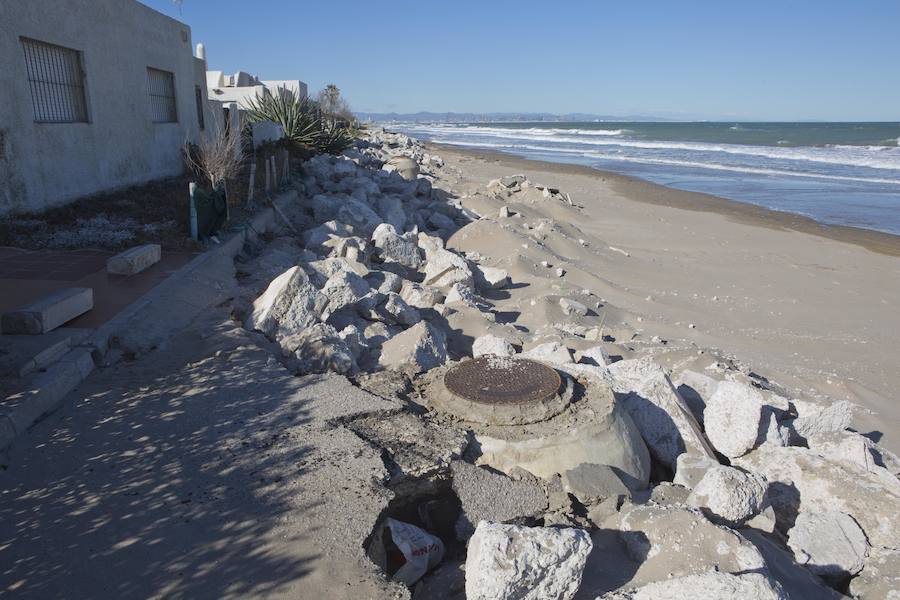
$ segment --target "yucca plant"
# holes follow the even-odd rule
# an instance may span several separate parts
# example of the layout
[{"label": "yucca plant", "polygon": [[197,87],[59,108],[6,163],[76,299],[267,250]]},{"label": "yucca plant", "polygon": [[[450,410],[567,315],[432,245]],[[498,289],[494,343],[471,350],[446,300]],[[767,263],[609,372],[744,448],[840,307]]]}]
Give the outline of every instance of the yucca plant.
[{"label": "yucca plant", "polygon": [[352,145],[354,137],[352,133],[348,128],[340,126],[333,121],[324,126],[318,138],[316,145],[316,149],[320,152],[332,154],[339,154]]},{"label": "yucca plant", "polygon": [[281,126],[284,132],[284,138],[297,145],[315,146],[322,129],[321,120],[315,105],[304,96],[299,95],[290,90],[280,90],[274,94],[265,92],[247,101],[245,106],[248,119],[250,123],[265,121],[271,121]]}]

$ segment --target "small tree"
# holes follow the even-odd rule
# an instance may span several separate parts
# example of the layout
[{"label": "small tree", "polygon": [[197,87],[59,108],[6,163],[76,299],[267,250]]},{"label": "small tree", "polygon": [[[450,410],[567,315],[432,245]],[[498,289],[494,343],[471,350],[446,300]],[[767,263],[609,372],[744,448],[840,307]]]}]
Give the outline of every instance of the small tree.
[{"label": "small tree", "polygon": [[212,189],[216,189],[228,179],[238,175],[241,167],[241,160],[238,155],[237,150],[240,137],[240,132],[238,128],[232,128],[226,132],[215,129],[201,135],[198,145],[186,141],[183,148],[183,154],[188,167],[197,174],[206,178]]},{"label": "small tree", "polygon": [[328,84],[324,89],[319,92],[318,97],[318,103],[323,113],[329,117],[331,117],[336,113],[341,101],[340,92],[339,88],[333,84]]}]

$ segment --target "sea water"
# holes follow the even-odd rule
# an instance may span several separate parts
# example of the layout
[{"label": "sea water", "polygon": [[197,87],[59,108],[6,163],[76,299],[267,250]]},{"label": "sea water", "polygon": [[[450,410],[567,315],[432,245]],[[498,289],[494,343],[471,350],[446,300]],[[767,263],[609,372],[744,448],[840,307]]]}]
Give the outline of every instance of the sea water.
[{"label": "sea water", "polygon": [[688,122],[611,122],[547,123],[391,124],[387,127],[433,142],[506,152],[533,159],[579,164],[635,176],[676,188],[713,194],[721,197],[808,216],[822,223],[854,226],[900,235],[900,123],[756,123]]}]

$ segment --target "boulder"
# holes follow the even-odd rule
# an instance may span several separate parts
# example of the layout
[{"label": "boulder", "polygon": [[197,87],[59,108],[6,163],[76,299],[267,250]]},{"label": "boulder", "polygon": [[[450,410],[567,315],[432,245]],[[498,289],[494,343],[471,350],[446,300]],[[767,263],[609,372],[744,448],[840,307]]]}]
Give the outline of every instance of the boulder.
[{"label": "boulder", "polygon": [[463,461],[454,461],[450,464],[452,480],[452,489],[460,500],[461,508],[455,527],[457,537],[461,542],[469,539],[475,531],[475,527],[480,521],[509,522],[537,516],[546,510],[548,501],[543,489],[534,481],[516,480]]},{"label": "boulder", "polygon": [[451,232],[457,229],[456,223],[449,217],[439,212],[430,212],[427,222],[435,229]]},{"label": "boulder", "polygon": [[[752,544],[730,529],[713,524],[697,509],[671,505],[635,505],[626,503],[620,511],[603,522],[601,531],[614,530],[624,553],[634,562],[636,569],[631,580],[631,585],[640,586],[667,578],[701,575],[713,569],[726,573],[739,574],[749,571],[769,575],[764,559]],[[619,552],[619,548],[607,547],[607,553]]]},{"label": "boulder", "polygon": [[377,226],[382,223],[381,217],[376,213],[366,204],[354,198],[348,197],[341,204],[335,216],[338,221],[350,225],[356,235],[367,238],[371,236]]},{"label": "boulder", "polygon": [[522,353],[521,357],[535,360],[541,362],[558,365],[563,364],[572,363],[571,351],[565,346],[556,341],[540,344]]},{"label": "boulder", "polygon": [[363,277],[371,288],[380,293],[386,294],[390,292],[400,292],[405,280],[398,275],[388,271],[373,271]]},{"label": "boulder", "polygon": [[369,293],[370,287],[364,278],[353,272],[341,270],[330,276],[322,288],[321,292],[328,300],[328,309],[330,313],[334,313],[345,307],[356,303]]},{"label": "boulder", "polygon": [[846,430],[814,434],[807,438],[807,444],[810,449],[829,460],[840,462],[844,461],[853,463],[869,472],[877,474],[890,484],[892,479],[900,472],[900,461],[896,456],[882,448],[868,438],[856,432]]},{"label": "boulder", "polygon": [[418,310],[410,306],[396,293],[391,292],[386,295],[384,303],[379,305],[377,309],[378,314],[388,323],[406,326],[412,326],[422,320]]},{"label": "boulder", "polygon": [[455,283],[449,289],[444,300],[444,304],[448,305],[459,304],[464,305],[482,312],[489,312],[490,306],[479,297],[471,286],[461,283]]},{"label": "boulder", "polygon": [[296,266],[289,269],[271,281],[264,293],[253,302],[252,309],[245,322],[245,327],[250,330],[260,331],[272,340],[300,332],[318,321],[328,303],[328,298],[321,294],[312,286],[306,273],[300,267]]},{"label": "boulder", "polygon": [[767,483],[764,477],[754,473],[749,473],[730,467],[719,465],[708,469],[702,478],[693,488],[687,501],[689,505],[699,508],[714,522],[731,527],[739,527],[761,511],[765,506]]},{"label": "boulder", "polygon": [[358,368],[352,352],[345,341],[332,326],[322,323],[317,323],[299,332],[283,338],[280,343],[284,350],[293,354],[298,361],[297,368],[299,374],[320,373],[331,371],[346,375],[351,375],[357,372]]},{"label": "boulder", "polygon": [[386,166],[396,172],[406,181],[415,181],[419,174],[419,166],[414,159],[404,156],[396,156],[387,161]]},{"label": "boulder", "polygon": [[509,277],[507,271],[499,268],[476,265],[473,273],[476,286],[479,290],[486,291],[500,289],[506,286],[509,282]]},{"label": "boulder", "polygon": [[674,382],[678,392],[685,401],[694,416],[701,425],[703,424],[703,411],[708,400],[715,392],[718,386],[718,381],[702,373],[686,370],[680,373]]},{"label": "boulder", "polygon": [[622,360],[607,367],[613,379],[613,388],[640,431],[652,455],[670,470],[675,471],[677,457],[686,451],[698,456],[715,458],[698,424],[684,402],[675,390],[664,369],[649,358]]},{"label": "boulder", "polygon": [[411,306],[420,309],[429,309],[442,302],[445,298],[445,294],[436,288],[419,284],[411,281],[404,281],[400,292],[401,298]]},{"label": "boulder", "polygon": [[720,383],[704,409],[704,423],[707,437],[716,449],[729,458],[736,458],[745,454],[761,442],[769,424],[767,420],[763,425],[763,416],[764,396],[753,387],[738,382],[726,381]]},{"label": "boulder", "polygon": [[692,600],[697,599],[720,600],[790,600],[777,583],[773,582],[771,578],[757,573],[729,574],[712,570],[700,575],[673,578],[649,584],[636,589],[620,590],[602,595],[598,600]]},{"label": "boulder", "polygon": [[332,237],[348,237],[352,235],[352,231],[349,226],[334,220],[323,223],[317,227],[309,229],[303,232],[301,236],[304,247],[308,249],[314,249],[322,245]]},{"label": "boulder", "polygon": [[456,283],[461,283],[471,287],[474,283],[473,275],[466,260],[453,252],[442,248],[437,248],[426,252],[425,277],[423,284],[446,289]]},{"label": "boulder", "polygon": [[423,261],[417,243],[402,236],[398,235],[393,225],[386,223],[382,223],[376,227],[372,235],[372,240],[376,248],[378,248],[383,261],[398,263],[411,269],[418,269]]},{"label": "boulder", "polygon": [[686,452],[681,454],[677,457],[674,477],[673,482],[683,486],[689,490],[694,488],[703,478],[709,469],[721,465],[717,460],[706,455],[698,455]]},{"label": "boulder", "polygon": [[394,369],[408,369],[418,373],[427,371],[443,364],[447,357],[445,333],[427,321],[422,321],[404,332],[397,335],[383,343],[379,361],[382,366]]},{"label": "boulder", "polygon": [[514,348],[506,339],[490,334],[486,334],[475,339],[472,348],[472,356],[475,358],[485,355],[506,356],[512,356],[515,352]]},{"label": "boulder", "polygon": [[526,175],[521,174],[512,175],[501,177],[498,181],[499,185],[509,189],[515,188],[520,186],[527,181]]},{"label": "boulder", "polygon": [[857,600],[900,600],[900,549],[889,549],[871,548],[865,566],[860,574],[851,580],[849,588],[850,595]]},{"label": "boulder", "polygon": [[408,219],[401,197],[393,195],[379,196],[376,202],[376,210],[385,222],[392,225],[398,233],[404,232]]},{"label": "boulder", "polygon": [[492,523],[481,521],[469,542],[466,563],[466,599],[471,600],[507,600],[515,598],[521,600],[571,600],[578,591],[587,558],[593,546],[587,531],[570,528],[525,527]]},{"label": "boulder", "polygon": [[770,574],[780,585],[789,598],[793,600],[803,599],[828,600],[846,600],[845,596],[837,592],[808,570],[796,563],[790,551],[785,549],[778,536],[773,536],[748,528],[744,528],[740,530],[741,536],[751,542],[761,554],[766,562]]},{"label": "boulder", "polygon": [[608,465],[589,463],[582,463],[577,466],[562,473],[561,482],[565,492],[574,496],[584,505],[595,504],[609,498],[619,498],[630,497],[630,491],[614,469]]},{"label": "boulder", "polygon": [[784,532],[792,527],[799,513],[841,512],[852,516],[862,529],[872,546],[900,547],[900,492],[882,477],[853,463],[831,461],[806,448],[763,446],[731,463],[736,466],[762,474],[769,482],[769,500],[775,510],[779,529]]},{"label": "boulder", "polygon": [[799,416],[790,423],[794,431],[804,439],[814,435],[844,431],[850,426],[852,419],[852,411],[853,405],[847,401],[839,401],[823,409]]},{"label": "boulder", "polygon": [[583,304],[575,300],[567,298],[559,298],[559,304],[564,314],[569,315],[586,316],[588,313],[588,308]]},{"label": "boulder", "polygon": [[865,534],[853,518],[846,513],[834,512],[812,513],[802,512],[798,515],[794,525],[788,532],[788,545],[793,552],[797,562],[824,579],[834,582],[839,582],[861,571],[864,565],[868,546]]}]

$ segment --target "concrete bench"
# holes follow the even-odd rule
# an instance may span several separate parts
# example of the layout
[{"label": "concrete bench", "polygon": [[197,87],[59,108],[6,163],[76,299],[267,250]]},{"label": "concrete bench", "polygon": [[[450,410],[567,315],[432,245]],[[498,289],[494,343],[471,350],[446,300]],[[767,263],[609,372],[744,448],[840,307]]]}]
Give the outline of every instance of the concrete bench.
[{"label": "concrete bench", "polygon": [[39,299],[26,306],[3,314],[0,323],[4,334],[23,334],[36,335],[49,332],[93,308],[93,290],[89,288],[67,288]]},{"label": "concrete bench", "polygon": [[161,246],[157,244],[147,244],[132,248],[107,259],[107,272],[111,274],[128,276],[136,274],[148,268],[161,260]]}]

